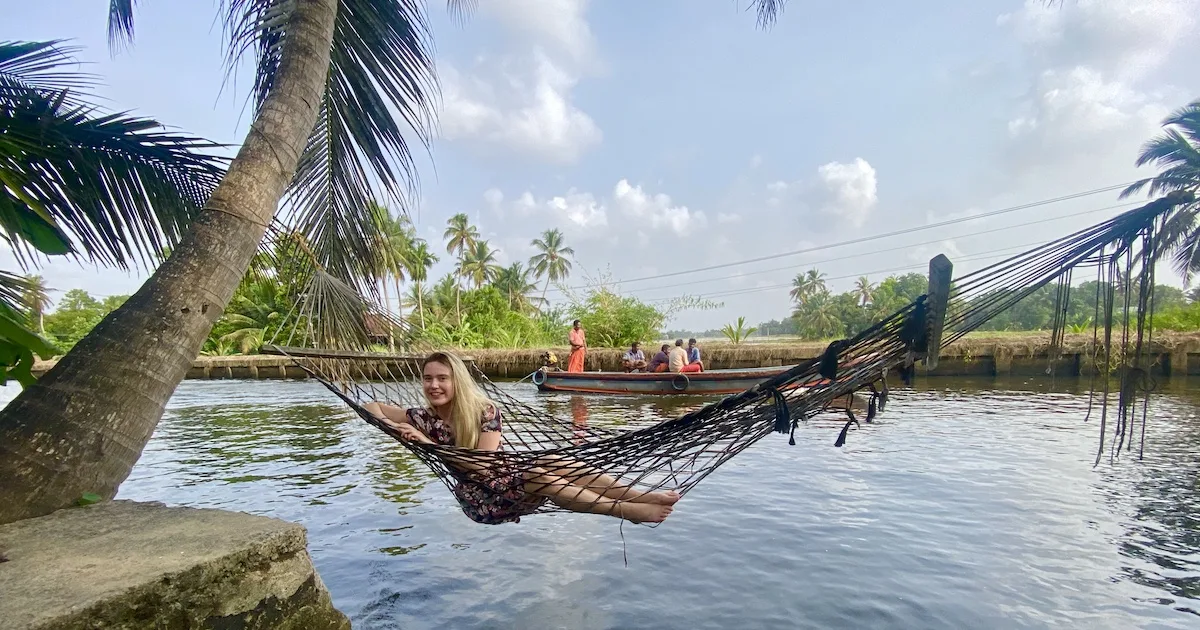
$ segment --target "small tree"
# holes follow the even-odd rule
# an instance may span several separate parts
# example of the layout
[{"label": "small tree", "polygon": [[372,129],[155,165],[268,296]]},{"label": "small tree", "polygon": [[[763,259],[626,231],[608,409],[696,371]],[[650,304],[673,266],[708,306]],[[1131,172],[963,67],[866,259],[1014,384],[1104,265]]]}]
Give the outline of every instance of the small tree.
[{"label": "small tree", "polygon": [[730,324],[726,324],[721,331],[726,338],[735,345],[740,344],[757,331],[757,327],[745,327],[745,316],[740,316],[736,323],[736,328]]}]

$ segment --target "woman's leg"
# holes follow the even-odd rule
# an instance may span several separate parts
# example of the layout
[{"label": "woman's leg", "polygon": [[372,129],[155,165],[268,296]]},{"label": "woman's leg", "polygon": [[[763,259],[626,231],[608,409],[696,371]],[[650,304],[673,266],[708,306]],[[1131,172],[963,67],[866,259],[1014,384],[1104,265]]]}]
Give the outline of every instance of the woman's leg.
[{"label": "woman's leg", "polygon": [[547,497],[557,505],[566,509],[577,512],[610,515],[636,523],[647,522],[662,522],[673,510],[673,506],[620,500],[607,497],[569,482],[565,479],[542,468],[534,467],[525,472],[525,491],[531,494]]},{"label": "woman's leg", "polygon": [[614,500],[665,505],[672,505],[680,499],[680,495],[673,491],[641,491],[612,477],[586,465],[559,457],[547,457],[539,460],[545,470],[569,483]]}]

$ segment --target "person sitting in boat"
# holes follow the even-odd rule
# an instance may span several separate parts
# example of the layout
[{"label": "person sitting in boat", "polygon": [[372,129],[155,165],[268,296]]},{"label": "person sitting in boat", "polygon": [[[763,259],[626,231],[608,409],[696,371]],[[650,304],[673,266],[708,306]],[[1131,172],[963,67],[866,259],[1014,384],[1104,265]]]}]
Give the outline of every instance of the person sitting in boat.
[{"label": "person sitting in boat", "polygon": [[647,366],[646,371],[653,373],[658,373],[667,371],[669,364],[668,349],[671,347],[667,344],[663,344],[659,352],[654,355]]},{"label": "person sitting in boat", "polygon": [[682,339],[675,340],[675,347],[670,349],[669,360],[669,370],[674,373],[691,373],[700,371],[700,366],[689,364],[687,354],[687,350],[684,349],[684,344]]},{"label": "person sitting in boat", "polygon": [[640,342],[634,341],[631,346],[631,349],[622,356],[622,365],[625,372],[630,373],[641,372],[646,369],[647,365],[644,354],[640,348]]},{"label": "person sitting in boat", "polygon": [[703,371],[703,364],[701,360],[699,347],[695,338],[691,338],[688,340],[687,351],[687,358],[688,366],[695,365],[700,367],[695,371]]},{"label": "person sitting in boat", "polygon": [[[548,501],[571,511],[609,515],[635,522],[661,522],[670,515],[680,495],[673,491],[640,492],[610,476],[559,456],[546,456],[536,465],[521,469],[476,457],[456,457],[455,451],[443,451],[437,454],[450,466],[460,472],[453,492],[465,514],[474,521],[485,524],[519,522],[520,517],[534,512]],[[465,364],[453,354],[436,352],[427,357],[422,363],[422,384],[427,407],[405,409],[378,402],[367,403],[364,408],[382,424],[394,429],[407,441],[487,451],[503,451],[502,419],[499,406],[489,400],[472,378]]]},{"label": "person sitting in boat", "polygon": [[559,362],[556,354],[547,350],[540,355],[541,367],[546,371],[559,371]]}]

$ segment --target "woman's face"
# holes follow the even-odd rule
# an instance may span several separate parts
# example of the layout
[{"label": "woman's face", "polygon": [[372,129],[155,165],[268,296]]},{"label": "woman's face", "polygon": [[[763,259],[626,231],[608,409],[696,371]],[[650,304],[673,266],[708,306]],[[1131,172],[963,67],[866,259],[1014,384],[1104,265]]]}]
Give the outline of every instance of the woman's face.
[{"label": "woman's face", "polygon": [[438,407],[448,404],[452,401],[455,394],[454,384],[450,367],[439,362],[434,361],[427,364],[423,371],[423,387],[425,395],[433,406]]}]

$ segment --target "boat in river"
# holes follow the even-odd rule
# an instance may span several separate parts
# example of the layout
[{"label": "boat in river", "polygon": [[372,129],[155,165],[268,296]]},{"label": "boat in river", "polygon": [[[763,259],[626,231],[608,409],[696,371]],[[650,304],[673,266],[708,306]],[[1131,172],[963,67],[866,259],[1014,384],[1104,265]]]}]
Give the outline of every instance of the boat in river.
[{"label": "boat in river", "polygon": [[795,366],[785,366],[739,369],[726,369],[689,373],[676,373],[574,372],[540,369],[532,374],[532,382],[542,391],[557,392],[609,394],[651,394],[728,395],[742,392],[765,380],[780,374]]}]

